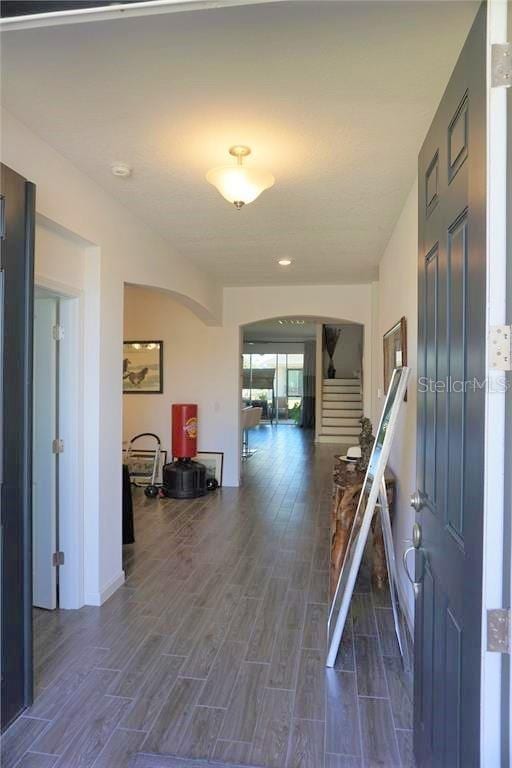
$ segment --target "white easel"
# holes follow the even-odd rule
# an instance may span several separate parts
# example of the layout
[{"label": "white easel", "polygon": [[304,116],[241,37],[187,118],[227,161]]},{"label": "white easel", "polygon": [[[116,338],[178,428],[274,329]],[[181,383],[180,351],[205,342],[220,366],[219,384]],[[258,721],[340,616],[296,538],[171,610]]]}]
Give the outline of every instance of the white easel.
[{"label": "white easel", "polygon": [[[409,669],[409,656],[404,627],[398,605],[397,585],[398,581],[389,510],[384,474],[390,451],[398,415],[406,390],[409,371],[407,367],[394,369],[369,463],[354,520],[344,560],[329,615],[328,626],[329,639],[326,666],[334,667],[349,609],[356,580],[362,560],[372,521],[375,511],[379,510],[382,527],[395,629],[404,667]],[[369,485],[370,489],[366,499],[365,490]]]},{"label": "white easel", "polygon": [[408,671],[410,668],[410,663],[407,639],[405,631],[403,618],[399,608],[398,599],[398,578],[395,554],[392,535],[391,521],[389,509],[385,479],[383,477],[379,494],[379,502],[376,507],[380,513],[380,519],[382,528],[391,599],[394,621],[395,632],[397,639],[404,667]]}]

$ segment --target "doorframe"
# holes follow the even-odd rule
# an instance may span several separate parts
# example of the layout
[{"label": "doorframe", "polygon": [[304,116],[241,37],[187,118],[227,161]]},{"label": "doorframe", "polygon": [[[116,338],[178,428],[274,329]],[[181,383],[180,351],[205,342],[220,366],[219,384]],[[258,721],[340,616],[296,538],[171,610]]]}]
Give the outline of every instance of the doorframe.
[{"label": "doorframe", "polygon": [[[505,508],[505,420],[507,395],[503,384],[505,373],[491,370],[487,367],[485,419],[484,519],[482,601],[481,693],[480,746],[482,768],[493,768],[497,765],[508,765],[508,758],[502,749],[502,733],[505,728],[502,718],[502,676],[503,658],[500,654],[487,652],[487,610],[502,607],[504,574],[503,540],[507,518],[511,512]],[[507,272],[507,89],[491,88],[491,45],[507,40],[507,0],[489,0],[487,4],[487,279],[487,330],[486,353],[488,361],[490,326],[505,324],[507,304],[506,280]]]},{"label": "doorframe", "polygon": [[59,456],[58,488],[59,498],[59,549],[65,553],[65,561],[59,572],[59,609],[77,609],[84,605],[85,584],[84,571],[84,542],[85,532],[84,509],[84,403],[83,380],[84,330],[84,310],[83,291],[37,274],[34,280],[36,286],[52,292],[60,301],[60,316],[59,323],[63,326],[65,335],[59,356],[59,437],[64,440],[64,453]]},{"label": "doorframe", "polygon": [[57,550],[58,528],[58,458],[52,450],[52,443],[57,435],[58,415],[58,349],[53,337],[53,329],[58,322],[59,297],[53,293],[34,286],[33,368],[32,447],[32,601],[34,607],[53,611],[58,605],[57,569],[52,566],[52,555]]},{"label": "doorframe", "polygon": [[[503,542],[504,570],[504,584],[503,605],[512,608],[512,474],[510,470],[512,466],[512,388],[508,388],[506,395],[505,433],[506,439],[505,454],[505,466],[509,468],[509,474],[505,479],[505,494],[504,501],[506,518]],[[502,740],[502,753],[504,757],[504,768],[509,768],[512,757],[512,729],[510,720],[512,716],[512,665],[510,656],[504,656],[502,660],[502,721],[503,725]],[[506,234],[507,262],[506,289],[506,324],[512,324],[512,226],[508,225]],[[512,89],[507,89],[506,95],[507,103],[507,178],[512,180]],[[507,187],[507,222],[512,221],[512,183],[508,182]],[[508,42],[512,41],[512,0],[508,0],[507,10]]]}]

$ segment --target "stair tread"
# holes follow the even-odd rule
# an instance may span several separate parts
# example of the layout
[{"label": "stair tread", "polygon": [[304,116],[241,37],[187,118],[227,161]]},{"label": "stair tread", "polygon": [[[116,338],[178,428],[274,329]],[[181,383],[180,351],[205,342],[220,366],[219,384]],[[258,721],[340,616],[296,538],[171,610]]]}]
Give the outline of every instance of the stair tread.
[{"label": "stair tread", "polygon": [[331,435],[319,434],[316,439],[317,443],[349,446],[353,445],[358,444],[357,438],[354,438],[349,435]]},{"label": "stair tread", "polygon": [[328,427],[337,427],[335,426],[343,427],[347,427],[357,430],[355,431],[360,431],[360,426],[359,422],[354,422],[343,420],[338,420],[332,421],[324,419],[322,421],[322,425]]},{"label": "stair tread", "polygon": [[348,402],[356,402],[361,401],[360,395],[356,393],[350,393],[344,394],[334,393],[332,394],[328,394],[323,396],[323,401],[328,402],[336,401],[339,402],[347,401]]},{"label": "stair tread", "polygon": [[348,410],[362,410],[362,404],[356,400],[344,401],[326,400],[322,401],[323,409]]},{"label": "stair tread", "polygon": [[354,408],[333,408],[326,407],[322,408],[323,415],[339,417],[358,418],[358,414],[362,414],[362,409]]},{"label": "stair tread", "polygon": [[360,431],[348,428],[327,427],[323,427],[320,434],[344,435],[351,435],[349,436],[359,437]]}]

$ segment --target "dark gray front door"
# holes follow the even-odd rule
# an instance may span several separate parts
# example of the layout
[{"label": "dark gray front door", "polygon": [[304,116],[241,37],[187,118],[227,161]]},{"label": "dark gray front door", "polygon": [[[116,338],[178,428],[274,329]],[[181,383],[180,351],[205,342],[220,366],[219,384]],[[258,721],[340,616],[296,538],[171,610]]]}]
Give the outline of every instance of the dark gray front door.
[{"label": "dark gray front door", "polygon": [[417,574],[423,575],[416,606],[415,653],[415,750],[418,766],[473,767],[479,766],[481,628],[483,529],[484,388],[479,388],[485,377],[486,251],[486,8],[481,6],[419,156],[419,247],[418,452],[417,481],[422,503],[415,519],[421,527],[422,549],[417,558]]},{"label": "dark gray front door", "polygon": [[32,354],[35,187],[6,166],[0,165],[0,200],[2,211],[0,230],[0,339],[2,355],[2,367],[0,373],[0,474],[1,488],[0,503],[1,525],[1,684],[0,725],[3,730],[32,700],[31,597],[31,503],[32,481],[31,474],[32,432]]}]

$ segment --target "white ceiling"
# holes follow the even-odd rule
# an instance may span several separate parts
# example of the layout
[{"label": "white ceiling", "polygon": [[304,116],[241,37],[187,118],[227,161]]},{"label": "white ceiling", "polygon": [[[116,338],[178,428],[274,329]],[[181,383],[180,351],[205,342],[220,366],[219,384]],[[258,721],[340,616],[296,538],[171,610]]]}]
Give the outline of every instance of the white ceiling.
[{"label": "white ceiling", "polygon": [[290,317],[277,319],[265,320],[248,324],[243,327],[245,341],[302,341],[316,338],[316,328],[318,323],[341,326],[354,325],[353,323],[347,322],[340,324],[338,320],[325,317],[313,318]]},{"label": "white ceiling", "polygon": [[[184,256],[216,276],[224,285],[354,282],[371,280],[415,175],[417,153],[478,6],[473,2],[323,2],[315,0],[77,24],[3,33],[2,46],[2,104],[103,187],[160,232]],[[227,148],[236,142],[252,146],[254,162],[267,167],[276,176],[276,184],[252,204],[237,212],[203,178],[208,169],[227,160]],[[110,175],[110,163],[121,160],[133,166],[133,176],[125,181]],[[276,261],[286,255],[295,261],[290,268],[277,267]]]},{"label": "white ceiling", "polygon": [[[302,341],[316,338],[316,323],[314,320],[301,318],[286,318],[287,322],[280,324],[277,319],[262,321],[249,324],[244,327],[244,341]],[[297,320],[304,321],[300,324],[295,324],[288,321]]]}]

